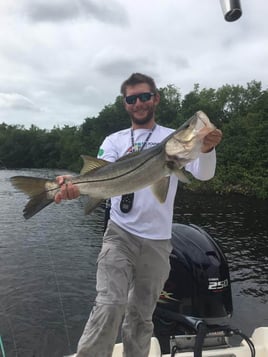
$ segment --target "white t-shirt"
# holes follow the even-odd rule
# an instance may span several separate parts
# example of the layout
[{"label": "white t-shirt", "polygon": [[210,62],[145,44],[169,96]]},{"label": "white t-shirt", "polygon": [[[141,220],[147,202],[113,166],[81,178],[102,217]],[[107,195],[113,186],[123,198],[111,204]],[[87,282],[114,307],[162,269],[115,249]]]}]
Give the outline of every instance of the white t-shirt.
[{"label": "white t-shirt", "polygon": [[[132,208],[129,213],[123,213],[120,209],[121,196],[111,197],[111,204],[110,219],[124,229],[137,236],[148,239],[171,239],[174,201],[177,189],[178,180],[175,175],[170,175],[170,185],[165,203],[160,203],[154,195],[150,187],[139,190],[134,193],[134,200]],[[98,157],[108,161],[113,162],[133,151],[130,128],[128,128],[107,136],[99,149]],[[216,161],[215,149],[210,152],[205,154],[200,154],[199,158],[186,165],[185,169],[193,174],[192,175],[201,180],[208,180],[214,176]],[[149,139],[142,150],[145,150],[156,145],[175,130],[158,125],[156,125]],[[134,139],[135,147],[134,151],[138,151],[142,146],[151,131],[150,129],[136,129],[134,132]]]}]

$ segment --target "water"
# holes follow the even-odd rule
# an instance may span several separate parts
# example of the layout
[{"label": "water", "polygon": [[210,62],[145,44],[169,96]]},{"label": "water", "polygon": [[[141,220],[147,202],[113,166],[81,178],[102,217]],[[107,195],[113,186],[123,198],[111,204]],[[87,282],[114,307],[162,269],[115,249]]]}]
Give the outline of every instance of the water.
[{"label": "water", "polygon": [[[86,217],[83,213],[83,203],[78,200],[48,207],[44,211],[26,222],[22,216],[22,209],[27,200],[23,194],[15,191],[9,181],[9,177],[20,174],[53,176],[60,172],[39,170],[31,171],[19,171],[1,170],[0,176],[0,330],[7,357],[61,357],[65,354],[74,352],[95,297],[95,261],[101,246],[103,212],[101,208]],[[255,327],[268,325],[268,203],[238,196],[202,196],[180,193],[176,202],[174,222],[197,224],[209,232],[222,246],[228,260],[232,284],[234,314],[231,320],[232,324],[250,335]]]}]

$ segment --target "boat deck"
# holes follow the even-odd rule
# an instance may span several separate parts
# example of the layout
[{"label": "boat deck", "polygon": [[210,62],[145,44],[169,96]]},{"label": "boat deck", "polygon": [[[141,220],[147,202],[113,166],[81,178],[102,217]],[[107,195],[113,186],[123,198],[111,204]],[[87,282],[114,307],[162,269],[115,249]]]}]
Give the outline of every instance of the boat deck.
[{"label": "boat deck", "polygon": [[[202,357],[252,357],[250,349],[246,341],[244,339],[239,346],[221,349],[206,350],[202,352]],[[254,343],[256,353],[256,357],[268,357],[268,327],[261,327],[255,329],[250,339]],[[148,357],[169,357],[172,355],[168,354],[161,355],[160,345],[156,337],[151,338],[151,345],[150,352]],[[123,347],[122,343],[120,343],[115,345],[112,357],[123,357]],[[175,354],[175,357],[193,357],[193,352],[181,352]]]}]

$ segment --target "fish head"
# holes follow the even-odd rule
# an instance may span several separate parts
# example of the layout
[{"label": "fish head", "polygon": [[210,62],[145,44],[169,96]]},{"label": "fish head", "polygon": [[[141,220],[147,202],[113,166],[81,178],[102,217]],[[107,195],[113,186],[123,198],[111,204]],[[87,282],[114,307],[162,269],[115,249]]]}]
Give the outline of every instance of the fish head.
[{"label": "fish head", "polygon": [[215,130],[215,126],[211,123],[207,115],[203,111],[198,111],[170,136],[165,145],[165,150],[168,158],[176,158],[177,160],[181,160],[184,164],[198,157],[202,146],[204,137],[212,131]]}]

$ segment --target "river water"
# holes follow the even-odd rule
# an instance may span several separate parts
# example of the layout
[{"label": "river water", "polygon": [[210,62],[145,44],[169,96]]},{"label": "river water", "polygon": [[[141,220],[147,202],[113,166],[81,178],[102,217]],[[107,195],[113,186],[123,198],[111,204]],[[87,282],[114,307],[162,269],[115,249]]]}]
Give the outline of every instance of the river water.
[{"label": "river water", "polygon": [[[22,216],[22,210],[27,201],[27,196],[14,190],[8,178],[15,175],[29,175],[53,177],[61,172],[42,170],[0,170],[0,333],[6,357],[59,357],[75,351],[76,345],[93,303],[95,295],[95,261],[101,246],[103,211],[100,207],[89,216],[84,216],[82,200],[76,200],[58,205],[51,205],[34,217],[26,222]],[[259,201],[240,196],[197,195],[183,192],[178,192],[175,208],[174,223],[191,223],[201,226],[220,243],[228,260],[232,284],[234,312],[230,322],[232,326],[240,328],[247,334],[251,334],[255,327],[268,325],[268,201]]]}]

